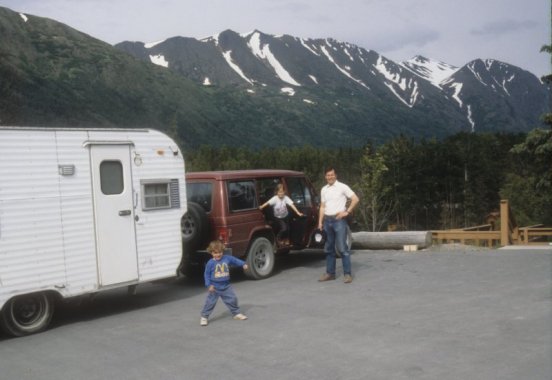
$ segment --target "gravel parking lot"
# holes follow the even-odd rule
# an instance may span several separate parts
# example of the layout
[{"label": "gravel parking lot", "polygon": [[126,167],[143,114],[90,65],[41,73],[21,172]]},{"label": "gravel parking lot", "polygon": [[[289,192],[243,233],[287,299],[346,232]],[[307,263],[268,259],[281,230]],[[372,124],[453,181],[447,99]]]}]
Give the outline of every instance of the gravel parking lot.
[{"label": "gravel parking lot", "polygon": [[99,294],[95,299],[60,305],[49,331],[32,336],[12,339],[0,335],[0,379],[7,379],[300,379],[533,379],[552,379],[552,249],[475,250],[459,246],[407,253],[400,251],[354,251],[353,258],[353,284],[343,284],[341,272],[336,281],[321,283],[316,281],[326,266],[321,251],[293,253],[278,260],[275,274],[264,281],[248,281],[240,271],[233,273],[233,284],[248,321],[234,321],[220,300],[207,327],[199,327],[199,314],[206,295],[200,278],[171,280],[140,286],[134,297],[121,290]]}]

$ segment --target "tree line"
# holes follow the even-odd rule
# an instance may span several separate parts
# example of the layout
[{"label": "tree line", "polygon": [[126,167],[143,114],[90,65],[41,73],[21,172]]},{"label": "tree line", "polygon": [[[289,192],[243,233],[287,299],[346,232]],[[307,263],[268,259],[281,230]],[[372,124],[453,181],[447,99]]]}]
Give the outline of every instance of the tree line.
[{"label": "tree line", "polygon": [[420,230],[461,228],[485,223],[487,215],[499,209],[500,199],[508,199],[520,226],[540,224],[552,225],[552,130],[535,129],[527,134],[495,134],[461,133],[442,140],[416,140],[402,135],[378,147],[368,142],[361,148],[317,148],[312,146],[253,149],[237,147],[220,147],[204,146],[186,153],[187,171],[250,169],[264,168],[297,170],[306,173],[318,191],[324,184],[324,168],[330,164],[336,168],[339,180],[349,184],[361,199],[355,218],[361,229],[376,231],[394,229]]}]

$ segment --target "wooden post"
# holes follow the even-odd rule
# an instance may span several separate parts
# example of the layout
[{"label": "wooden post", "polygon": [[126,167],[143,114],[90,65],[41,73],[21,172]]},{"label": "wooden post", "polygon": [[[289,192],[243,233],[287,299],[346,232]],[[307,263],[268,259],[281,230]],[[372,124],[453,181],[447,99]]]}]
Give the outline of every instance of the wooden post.
[{"label": "wooden post", "polygon": [[509,207],[508,200],[501,200],[500,205],[500,222],[501,220],[500,226],[501,246],[505,246],[509,245]]}]

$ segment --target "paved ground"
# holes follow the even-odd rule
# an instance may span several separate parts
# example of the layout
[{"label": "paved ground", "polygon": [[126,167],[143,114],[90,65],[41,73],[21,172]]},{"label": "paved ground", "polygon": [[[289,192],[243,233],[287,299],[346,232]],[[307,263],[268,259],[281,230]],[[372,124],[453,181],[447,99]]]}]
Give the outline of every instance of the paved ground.
[{"label": "paved ground", "polygon": [[356,251],[353,257],[355,281],[347,286],[341,276],[333,282],[319,283],[315,280],[324,270],[324,258],[320,252],[294,253],[278,262],[275,276],[263,281],[248,281],[239,272],[234,274],[234,286],[244,311],[251,319],[235,322],[220,302],[208,327],[199,327],[199,313],[206,295],[200,279],[184,279],[141,286],[132,298],[122,291],[112,291],[80,305],[68,304],[59,309],[50,330],[30,337],[11,339],[0,336],[0,379],[220,379],[453,379],[548,380],[552,378],[552,250],[480,250],[444,247],[439,249],[409,253],[398,251]]}]

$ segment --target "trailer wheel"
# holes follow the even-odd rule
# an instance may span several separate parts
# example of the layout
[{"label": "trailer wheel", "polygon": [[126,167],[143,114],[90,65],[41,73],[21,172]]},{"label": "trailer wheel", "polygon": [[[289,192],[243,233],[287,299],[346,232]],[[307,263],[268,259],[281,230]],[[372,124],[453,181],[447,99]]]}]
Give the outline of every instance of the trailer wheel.
[{"label": "trailer wheel", "polygon": [[48,326],[52,318],[54,310],[54,301],[52,297],[45,293],[35,293],[33,294],[23,295],[12,298],[5,304],[2,311],[0,320],[3,330],[7,333],[13,336],[23,336],[39,332],[45,330]]},{"label": "trailer wheel", "polygon": [[183,250],[183,255],[179,271],[184,274],[190,274],[191,270],[191,262],[193,254],[200,249],[206,244],[206,240],[208,236],[208,218],[203,208],[199,204],[192,202],[188,202],[188,210],[181,220],[181,226]]},{"label": "trailer wheel", "polygon": [[266,237],[259,237],[254,239],[249,248],[247,256],[247,264],[249,268],[245,273],[247,276],[253,279],[261,279],[269,277],[272,273],[275,261],[274,250],[272,243]]}]

